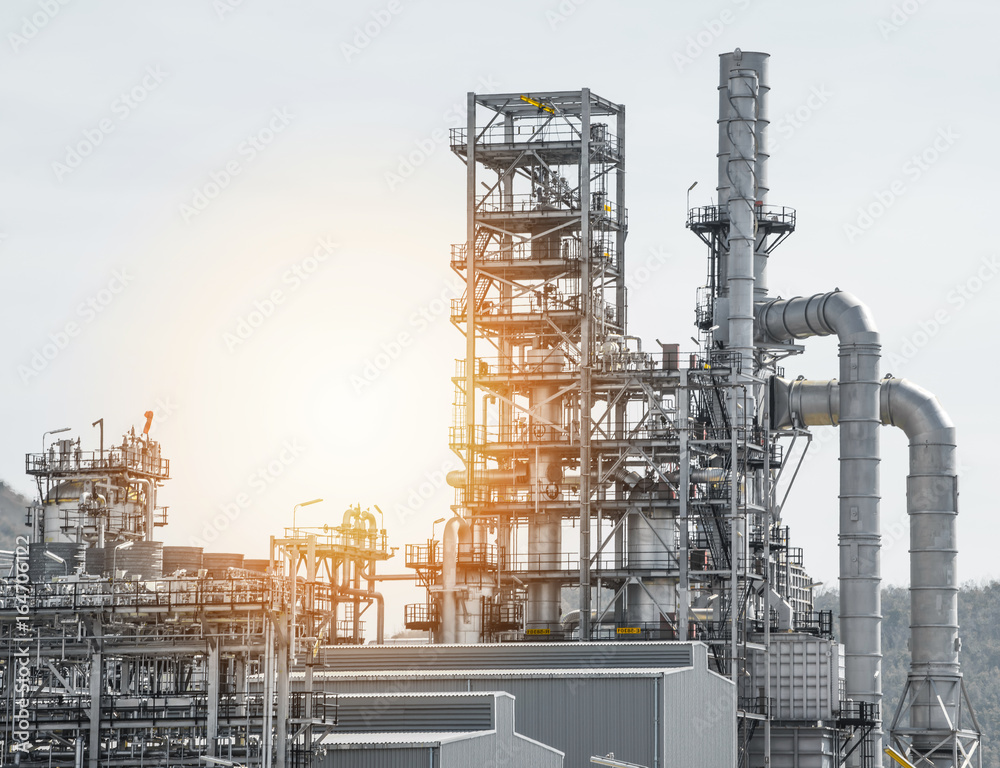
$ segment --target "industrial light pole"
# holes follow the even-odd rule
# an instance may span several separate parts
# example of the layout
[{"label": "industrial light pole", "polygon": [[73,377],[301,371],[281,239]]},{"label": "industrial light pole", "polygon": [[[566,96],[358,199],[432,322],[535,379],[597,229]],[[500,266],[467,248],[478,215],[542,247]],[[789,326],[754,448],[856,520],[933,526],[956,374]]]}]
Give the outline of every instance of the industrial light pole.
[{"label": "industrial light pole", "polygon": [[65,427],[44,432],[43,435],[42,453],[44,454],[45,450],[45,439],[48,435],[61,433],[65,432],[70,431],[71,427]]},{"label": "industrial light pole", "polygon": [[296,524],[296,515],[299,508],[306,506],[312,505],[323,501],[322,497],[309,501],[300,503],[295,505],[293,509],[293,534],[294,536],[297,529]]},{"label": "industrial light pole", "polygon": [[64,566],[64,575],[68,576],[68,565],[67,561],[63,558],[48,550],[44,550],[44,556],[50,560]]}]

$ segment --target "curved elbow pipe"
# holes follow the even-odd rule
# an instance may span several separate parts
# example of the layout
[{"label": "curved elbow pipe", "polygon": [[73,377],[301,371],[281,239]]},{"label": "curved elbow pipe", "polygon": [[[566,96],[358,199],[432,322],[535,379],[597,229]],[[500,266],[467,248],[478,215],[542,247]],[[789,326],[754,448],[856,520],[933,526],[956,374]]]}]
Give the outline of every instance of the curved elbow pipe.
[{"label": "curved elbow pipe", "polygon": [[447,521],[444,527],[442,553],[442,643],[456,643],[458,635],[457,596],[458,558],[460,544],[472,544],[472,530],[467,521],[456,515]]},{"label": "curved elbow pipe", "polygon": [[853,295],[847,292],[836,290],[828,293],[790,299],[778,299],[758,305],[756,313],[756,335],[759,342],[776,342],[807,338],[815,336],[837,335],[842,343],[871,341],[870,334],[877,336],[878,332],[872,316],[866,305]]},{"label": "curved elbow pipe", "polygon": [[[882,424],[901,428],[909,440],[909,474],[907,478],[907,512],[910,519],[911,609],[911,678],[925,679],[938,673],[954,679],[960,673],[957,604],[958,593],[956,532],[958,484],[956,455],[957,443],[953,422],[932,393],[905,379],[884,378],[880,384],[880,419]],[[772,384],[773,428],[814,425],[837,425],[840,417],[840,387],[836,381],[823,382],[802,380],[787,382],[775,377]]]}]

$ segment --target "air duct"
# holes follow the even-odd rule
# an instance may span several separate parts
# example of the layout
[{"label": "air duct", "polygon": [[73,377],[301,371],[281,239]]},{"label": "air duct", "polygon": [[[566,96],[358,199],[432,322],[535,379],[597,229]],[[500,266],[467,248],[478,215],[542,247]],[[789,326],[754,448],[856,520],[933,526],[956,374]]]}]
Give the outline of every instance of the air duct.
[{"label": "air duct", "polygon": [[[911,662],[906,687],[890,730],[893,742],[906,753],[910,747],[921,756],[932,759],[935,766],[958,766],[959,741],[964,741],[960,750],[970,755],[971,742],[979,742],[979,731],[962,729],[963,710],[971,716],[971,705],[965,694],[959,662],[957,553],[955,529],[958,491],[955,430],[951,420],[933,394],[908,381],[886,378],[880,384],[880,423],[901,428],[909,439],[909,473],[907,479],[907,511],[910,521]],[[836,381],[820,382],[802,380],[787,382],[775,377],[772,381],[772,416],[774,428],[840,424],[840,387]]]},{"label": "air duct", "polygon": [[[757,319],[757,340],[763,343],[777,343],[810,337],[836,334],[839,339],[840,374],[839,397],[840,449],[840,599],[841,637],[845,651],[845,694],[849,698],[881,706],[881,639],[879,477],[879,382],[880,338],[867,306],[850,294],[839,290],[829,293],[758,304]],[[881,737],[875,736],[876,753],[881,754]]]}]

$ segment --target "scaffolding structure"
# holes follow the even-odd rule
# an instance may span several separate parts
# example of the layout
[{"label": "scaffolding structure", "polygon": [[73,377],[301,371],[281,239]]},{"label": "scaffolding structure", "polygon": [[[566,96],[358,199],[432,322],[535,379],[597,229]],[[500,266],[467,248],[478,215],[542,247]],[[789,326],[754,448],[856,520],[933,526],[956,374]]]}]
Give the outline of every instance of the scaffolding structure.
[{"label": "scaffolding structure", "polygon": [[[469,95],[469,125],[452,131],[451,148],[467,165],[468,240],[452,247],[451,265],[466,281],[466,292],[452,304],[452,321],[466,337],[466,357],[457,361],[451,446],[465,466],[447,479],[456,488],[455,517],[446,523],[442,539],[406,547],[406,562],[427,589],[426,602],[405,607],[406,627],[430,631],[437,642],[584,640],[701,640],[710,646],[714,669],[737,683],[740,765],[748,765],[751,740],[762,722],[768,735],[773,701],[766,678],[756,687],[748,682],[755,654],[768,656],[772,632],[830,638],[833,618],[813,610],[811,581],[777,511],[777,485],[794,475],[794,461],[786,461],[782,432],[768,429],[765,377],[781,373],[777,361],[796,350],[757,350],[748,357],[713,341],[714,303],[727,297],[721,273],[729,246],[729,217],[717,208],[692,210],[688,224],[709,246],[709,276],[697,306],[702,342],[691,354],[665,343],[653,354],[626,327],[625,107],[584,91]],[[757,250],[766,255],[794,229],[794,210],[755,207]]]},{"label": "scaffolding structure", "polygon": [[[394,554],[371,512],[356,506],[345,511],[342,525],[315,529],[292,528],[272,541],[270,560],[244,562],[243,555],[203,556],[200,547],[166,547],[150,537],[162,515],[154,515],[156,486],[169,477],[169,462],[160,456],[159,444],[132,431],[119,447],[84,453],[78,440],[60,440],[44,453],[27,455],[26,469],[38,482],[40,500],[29,509],[30,534],[19,538],[5,578],[0,579],[0,731],[0,765],[12,761],[21,766],[204,765],[207,759],[263,768],[312,765],[318,746],[337,723],[337,696],[311,690],[289,691],[289,675],[301,670],[309,681],[314,667],[322,662],[321,646],[365,643],[364,609],[377,605],[377,641],[382,642],[384,614],[381,595],[375,590],[375,568]],[[171,548],[188,566],[164,568]]]}]

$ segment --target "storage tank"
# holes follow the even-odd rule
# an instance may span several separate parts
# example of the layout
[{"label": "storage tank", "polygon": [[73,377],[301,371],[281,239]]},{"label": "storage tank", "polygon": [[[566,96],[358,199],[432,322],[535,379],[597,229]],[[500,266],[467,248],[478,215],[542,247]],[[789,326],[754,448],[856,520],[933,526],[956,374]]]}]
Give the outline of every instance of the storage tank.
[{"label": "storage tank", "polygon": [[[77,566],[82,562],[85,545],[76,543],[54,542],[39,542],[29,544],[28,567],[29,581],[43,583],[51,581],[53,577],[66,575],[74,572]],[[61,559],[65,562],[58,562],[46,556],[45,551]]]},{"label": "storage tank", "polygon": [[163,546],[163,571],[164,575],[171,575],[183,569],[188,575],[193,576],[203,567],[203,548],[194,546]]},{"label": "storage tank", "polygon": [[127,578],[152,579],[158,579],[162,577],[163,569],[163,542],[135,541],[131,547],[118,549],[116,554],[109,550],[105,556],[107,566],[120,572],[124,571]]},{"label": "storage tank", "polygon": [[202,567],[208,571],[208,577],[220,579],[226,578],[228,568],[242,568],[244,563],[244,555],[240,553],[204,553]]},{"label": "storage tank", "polygon": [[99,576],[105,575],[106,571],[106,548],[92,547],[85,550],[85,569],[87,574]]},{"label": "storage tank", "polygon": [[243,562],[243,569],[251,571],[255,571],[263,573],[267,572],[270,566],[270,560],[265,558],[263,559],[258,559],[246,558]]}]

